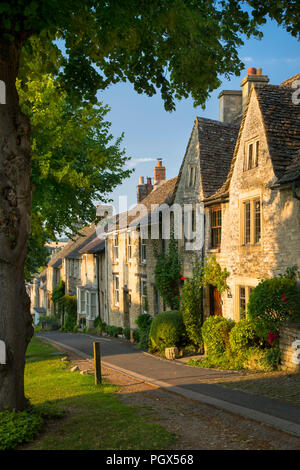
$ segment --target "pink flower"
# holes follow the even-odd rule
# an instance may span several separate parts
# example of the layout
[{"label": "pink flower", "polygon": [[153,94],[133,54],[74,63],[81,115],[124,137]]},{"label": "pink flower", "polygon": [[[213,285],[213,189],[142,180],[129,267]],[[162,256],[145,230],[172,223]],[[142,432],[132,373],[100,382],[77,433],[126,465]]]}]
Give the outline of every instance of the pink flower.
[{"label": "pink flower", "polygon": [[180,278],[183,282],[186,278],[182,276],[182,277]]},{"label": "pink flower", "polygon": [[278,334],[270,332],[268,332],[268,339],[270,344],[274,344],[273,343],[278,336]]},{"label": "pink flower", "polygon": [[288,299],[285,293],[283,293],[282,297],[282,301],[285,305],[287,303]]}]

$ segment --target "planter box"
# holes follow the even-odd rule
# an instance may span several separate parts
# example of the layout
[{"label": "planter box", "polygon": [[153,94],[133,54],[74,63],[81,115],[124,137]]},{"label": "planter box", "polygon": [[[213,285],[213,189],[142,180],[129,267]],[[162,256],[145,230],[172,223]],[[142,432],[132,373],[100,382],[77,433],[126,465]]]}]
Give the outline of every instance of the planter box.
[{"label": "planter box", "polygon": [[178,357],[179,353],[178,348],[176,347],[172,347],[170,348],[166,348],[165,351],[165,357],[170,360],[174,360]]}]

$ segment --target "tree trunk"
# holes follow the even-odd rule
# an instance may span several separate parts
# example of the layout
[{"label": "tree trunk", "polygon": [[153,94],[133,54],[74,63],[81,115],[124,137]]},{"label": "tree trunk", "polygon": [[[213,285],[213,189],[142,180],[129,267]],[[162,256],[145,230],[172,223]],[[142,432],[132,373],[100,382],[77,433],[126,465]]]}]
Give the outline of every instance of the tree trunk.
[{"label": "tree trunk", "polygon": [[26,245],[30,230],[31,185],[30,180],[31,167],[30,126],[28,118],[21,112],[15,84],[18,71],[19,59],[23,40],[0,40],[0,79],[5,83],[6,91],[6,104],[0,104],[0,340],[4,341],[6,346],[6,365],[0,365],[0,409],[7,407],[22,410],[27,405],[24,393],[24,380],[25,352],[33,333],[32,321],[30,313],[30,301],[25,289],[24,274],[24,265],[26,254]]}]

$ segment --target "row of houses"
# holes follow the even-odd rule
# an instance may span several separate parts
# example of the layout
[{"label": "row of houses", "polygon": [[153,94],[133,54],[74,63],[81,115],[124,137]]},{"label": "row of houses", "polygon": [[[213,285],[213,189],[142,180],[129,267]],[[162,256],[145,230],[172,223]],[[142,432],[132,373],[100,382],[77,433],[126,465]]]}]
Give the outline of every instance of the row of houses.
[{"label": "row of houses", "polygon": [[191,277],[195,261],[215,256],[219,264],[230,273],[227,282],[229,289],[221,295],[213,285],[204,289],[204,316],[214,314],[237,320],[244,314],[251,291],[260,280],[281,274],[289,267],[300,264],[300,105],[296,85],[300,86],[300,73],[279,85],[271,85],[261,69],[251,68],[241,84],[241,90],[224,90],[219,96],[219,121],[203,118],[196,118],[178,176],[167,181],[164,164],[159,158],[154,169],[154,179],[140,177],[137,189],[137,206],[117,216],[115,227],[107,222],[105,232],[100,233],[94,225],[84,228],[74,241],[69,241],[65,247],[52,258],[48,265],[34,281],[31,287],[32,315],[55,313],[51,295],[60,279],[64,279],[67,294],[77,295],[78,321],[84,320],[89,327],[97,316],[111,325],[134,327],[136,318],[146,312],[153,316],[165,308],[154,280],[155,250],[166,250],[168,243],[168,217],[171,213],[170,225],[179,236],[179,248],[183,254],[182,276]]}]

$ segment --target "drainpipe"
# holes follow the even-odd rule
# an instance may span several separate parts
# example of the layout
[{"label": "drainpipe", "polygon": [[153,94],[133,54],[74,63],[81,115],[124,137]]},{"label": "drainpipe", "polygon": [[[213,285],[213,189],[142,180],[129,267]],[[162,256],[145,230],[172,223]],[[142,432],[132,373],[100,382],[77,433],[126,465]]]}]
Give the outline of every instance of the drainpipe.
[{"label": "drainpipe", "polygon": [[96,260],[96,276],[97,280],[98,298],[98,315],[99,319],[101,319],[100,304],[100,286],[99,269],[99,255],[97,254],[95,254]]}]

